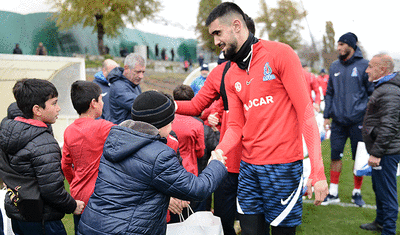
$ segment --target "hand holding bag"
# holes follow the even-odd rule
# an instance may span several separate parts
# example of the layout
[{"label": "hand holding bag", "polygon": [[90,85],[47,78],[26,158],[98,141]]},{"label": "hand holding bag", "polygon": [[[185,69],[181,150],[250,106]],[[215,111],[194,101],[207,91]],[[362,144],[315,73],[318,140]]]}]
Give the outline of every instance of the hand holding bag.
[{"label": "hand holding bag", "polygon": [[[184,234],[197,235],[224,235],[223,230],[220,218],[214,215],[209,211],[200,211],[192,214],[185,220],[179,223],[173,223],[167,225],[167,230],[166,235],[180,235]],[[182,214],[180,214],[180,218],[183,218]],[[192,212],[194,211],[189,207]]]},{"label": "hand holding bag", "polygon": [[357,176],[371,176],[372,169],[371,168],[368,164],[368,160],[370,156],[367,151],[364,142],[358,142],[357,147],[355,160],[353,173]]},{"label": "hand holding bag", "polygon": [[[354,175],[359,176],[371,176],[372,170],[371,166],[368,165],[368,161],[370,156],[367,151],[364,142],[358,142],[355,161],[354,168],[354,172],[353,170]],[[398,165],[397,176],[400,176],[400,162]]]}]

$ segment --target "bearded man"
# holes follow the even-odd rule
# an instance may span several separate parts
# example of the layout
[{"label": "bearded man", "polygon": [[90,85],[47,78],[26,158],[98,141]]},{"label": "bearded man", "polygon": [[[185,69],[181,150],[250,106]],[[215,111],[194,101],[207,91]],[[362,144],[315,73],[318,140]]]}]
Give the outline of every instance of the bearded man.
[{"label": "bearded man", "polygon": [[[329,80],[325,98],[324,125],[326,128],[330,126],[331,130],[331,144],[330,185],[329,194],[325,199],[322,205],[334,204],[340,202],[338,191],[339,178],[342,170],[342,162],[343,152],[347,139],[350,137],[353,161],[355,159],[357,146],[358,143],[363,141],[361,130],[369,96],[372,94],[374,88],[372,83],[368,81],[368,75],[366,72],[368,65],[368,60],[364,59],[361,50],[357,45],[358,37],[353,33],[349,32],[341,36],[338,41],[337,51],[339,55],[339,59],[333,62],[329,70]],[[363,177],[354,175],[354,188],[352,194],[352,202],[361,207],[365,205],[361,193],[361,189]]]}]

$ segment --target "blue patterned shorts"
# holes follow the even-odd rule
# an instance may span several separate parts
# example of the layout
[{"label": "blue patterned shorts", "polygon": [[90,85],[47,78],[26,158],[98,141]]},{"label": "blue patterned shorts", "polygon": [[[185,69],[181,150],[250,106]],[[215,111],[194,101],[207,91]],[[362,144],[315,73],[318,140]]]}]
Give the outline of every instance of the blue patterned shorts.
[{"label": "blue patterned shorts", "polygon": [[302,197],[303,179],[302,175],[303,171],[303,162],[300,160],[292,163],[267,165],[253,165],[242,161],[240,168],[238,190],[238,212],[244,214],[264,214],[267,223],[273,226],[280,226],[291,227],[300,225],[302,217]]}]

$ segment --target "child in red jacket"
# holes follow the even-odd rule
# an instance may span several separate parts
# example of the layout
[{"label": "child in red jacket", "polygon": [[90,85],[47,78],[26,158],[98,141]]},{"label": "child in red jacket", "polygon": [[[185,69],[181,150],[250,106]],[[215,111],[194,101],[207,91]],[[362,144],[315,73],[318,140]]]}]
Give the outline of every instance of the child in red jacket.
[{"label": "child in red jacket", "polygon": [[[114,124],[112,122],[102,119],[98,119],[102,114],[103,104],[101,92],[101,88],[96,83],[85,81],[75,81],[71,87],[71,97],[73,105],[80,117],[67,127],[64,133],[64,143],[62,153],[62,169],[67,180],[70,185],[70,190],[72,197],[76,200],[82,200],[87,204],[90,197],[94,190],[95,182],[97,178],[100,159],[103,152],[103,146],[111,128]],[[74,215],[75,232],[78,232],[78,226],[81,215]]]}]

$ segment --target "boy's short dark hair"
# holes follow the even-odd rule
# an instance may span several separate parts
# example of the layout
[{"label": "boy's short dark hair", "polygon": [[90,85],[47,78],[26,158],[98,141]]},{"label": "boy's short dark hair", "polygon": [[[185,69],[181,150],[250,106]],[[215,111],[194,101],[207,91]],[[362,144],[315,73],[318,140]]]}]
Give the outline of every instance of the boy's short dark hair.
[{"label": "boy's short dark hair", "polygon": [[26,118],[33,118],[33,112],[32,110],[35,105],[38,105],[40,107],[45,108],[45,102],[50,99],[58,97],[58,93],[56,87],[50,82],[46,80],[38,79],[23,79],[18,81],[17,81],[13,88],[13,93],[17,103],[18,107],[22,112]]},{"label": "boy's short dark hair", "polygon": [[91,102],[94,98],[97,102],[99,100],[98,99],[101,94],[101,89],[99,85],[95,83],[87,81],[83,81],[79,80],[80,81],[75,81],[71,86],[71,98],[74,109],[76,110],[79,115],[88,111]]},{"label": "boy's short dark hair", "polygon": [[175,100],[191,100],[194,96],[194,92],[192,88],[190,86],[186,85],[178,85],[173,91],[173,96]]},{"label": "boy's short dark hair", "polygon": [[231,13],[236,13],[242,15],[243,19],[243,22],[245,22],[245,15],[244,13],[239,6],[232,2],[223,2],[213,9],[209,15],[206,20],[206,26],[208,27],[212,22],[218,18],[219,18]]}]

